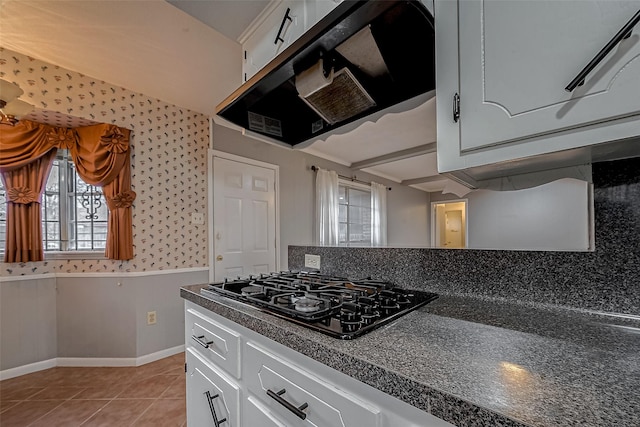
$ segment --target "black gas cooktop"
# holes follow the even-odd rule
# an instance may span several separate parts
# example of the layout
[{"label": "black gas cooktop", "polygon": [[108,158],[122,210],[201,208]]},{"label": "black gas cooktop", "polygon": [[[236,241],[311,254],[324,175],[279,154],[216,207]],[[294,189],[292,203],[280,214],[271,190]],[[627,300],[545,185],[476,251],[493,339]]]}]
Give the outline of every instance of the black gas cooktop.
[{"label": "black gas cooktop", "polygon": [[437,298],[437,294],[421,291],[401,289],[389,282],[370,279],[353,280],[310,272],[287,272],[264,274],[211,284],[201,290],[203,294],[219,294],[259,308],[264,311],[326,334],[343,339],[352,339],[390,322],[407,313]]}]

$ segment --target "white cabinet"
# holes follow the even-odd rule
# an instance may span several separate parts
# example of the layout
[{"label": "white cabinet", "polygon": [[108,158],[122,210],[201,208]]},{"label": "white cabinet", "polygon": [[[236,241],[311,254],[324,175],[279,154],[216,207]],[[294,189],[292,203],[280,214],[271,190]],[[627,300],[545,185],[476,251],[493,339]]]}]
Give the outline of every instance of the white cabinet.
[{"label": "white cabinet", "polygon": [[225,427],[240,427],[240,390],[238,385],[233,379],[229,379],[226,375],[210,365],[199,355],[197,350],[187,347],[186,352],[187,374],[186,378],[187,392],[187,421],[190,426],[207,426],[220,424]]},{"label": "white cabinet", "polygon": [[240,373],[240,338],[238,334],[205,316],[200,313],[196,310],[191,309],[186,311],[186,315],[185,322],[188,345],[196,348],[199,354],[213,364],[223,369],[234,377],[239,379]]},{"label": "white cabinet", "polygon": [[[435,0],[436,38],[438,158],[440,172],[448,172],[566,150],[640,135],[640,24],[635,26],[630,37],[621,41],[586,77],[583,85],[570,92],[564,88],[640,9],[639,1],[596,1],[592,0],[562,1],[525,0],[519,1]],[[454,120],[454,98],[459,95],[459,120]]]},{"label": "white cabinet", "polygon": [[262,68],[297,39],[308,29],[307,20],[307,1],[293,0],[284,0],[278,3],[272,3],[270,8],[266,9],[262,16],[263,20],[257,25],[252,33],[243,43],[244,58],[243,63],[243,81],[247,81]]},{"label": "white cabinet", "polygon": [[[351,427],[452,427],[452,425],[333,369],[186,300],[187,396],[187,422],[189,427],[197,427],[213,424],[213,412],[220,419],[227,418],[222,427],[286,426]],[[193,325],[204,321],[211,327],[233,332],[231,336],[239,337],[240,345],[239,356],[240,372],[238,377],[229,376],[224,359],[211,359],[205,349],[192,338]]]},{"label": "white cabinet", "polygon": [[380,409],[348,393],[344,392],[330,383],[317,377],[279,355],[273,353],[258,344],[248,342],[246,348],[246,352],[243,367],[244,376],[248,391],[262,402],[262,407],[267,407],[270,414],[278,414],[273,417],[279,419],[289,426],[300,426],[309,425],[342,427],[359,425],[371,427],[380,426],[381,420]]},{"label": "white cabinet", "polygon": [[315,15],[314,19],[311,23],[319,21],[331,12],[337,5],[344,0],[314,0],[313,3],[314,3]]}]

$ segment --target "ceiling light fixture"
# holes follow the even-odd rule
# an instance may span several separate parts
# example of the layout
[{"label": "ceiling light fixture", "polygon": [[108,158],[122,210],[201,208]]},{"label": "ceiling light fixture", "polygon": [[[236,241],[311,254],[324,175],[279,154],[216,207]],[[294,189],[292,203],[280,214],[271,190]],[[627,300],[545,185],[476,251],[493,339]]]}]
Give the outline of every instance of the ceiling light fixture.
[{"label": "ceiling light fixture", "polygon": [[16,84],[0,79],[0,124],[5,124],[13,126],[18,122],[20,117],[29,113],[34,107],[30,104],[17,98],[25,92]]}]

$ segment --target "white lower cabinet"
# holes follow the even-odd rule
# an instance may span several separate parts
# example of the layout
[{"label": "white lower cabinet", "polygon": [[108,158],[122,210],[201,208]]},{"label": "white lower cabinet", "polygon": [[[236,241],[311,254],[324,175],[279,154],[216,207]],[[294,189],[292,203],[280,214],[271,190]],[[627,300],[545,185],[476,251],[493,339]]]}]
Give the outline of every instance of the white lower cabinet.
[{"label": "white lower cabinet", "polygon": [[287,427],[290,425],[278,418],[278,416],[271,411],[271,409],[265,406],[257,398],[250,396],[246,399],[244,412],[245,416],[244,421],[247,426],[276,427]]},{"label": "white lower cabinet", "polygon": [[[213,426],[228,427],[313,427],[451,427],[452,425],[348,376],[186,300],[187,403],[187,423],[189,427]],[[194,325],[199,323],[205,325],[207,330],[226,331],[228,337],[238,337],[239,347],[239,370],[227,369],[228,359],[212,359],[207,349],[192,338]]]},{"label": "white lower cabinet", "polygon": [[374,427],[380,426],[381,416],[379,408],[341,390],[332,384],[314,375],[260,346],[250,342],[245,347],[246,352],[243,367],[247,389],[287,425],[294,426],[303,426],[307,425],[344,427],[360,425]]},{"label": "white lower cabinet", "polygon": [[209,364],[192,348],[187,348],[186,352],[187,374],[187,421],[189,426],[203,426],[240,427],[240,387],[234,380],[230,379]]}]

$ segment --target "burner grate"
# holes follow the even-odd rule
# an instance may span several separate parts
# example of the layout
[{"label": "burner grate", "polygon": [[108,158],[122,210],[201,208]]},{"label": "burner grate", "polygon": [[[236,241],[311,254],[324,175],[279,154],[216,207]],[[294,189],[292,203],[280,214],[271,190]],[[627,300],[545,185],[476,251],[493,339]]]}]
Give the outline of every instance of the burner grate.
[{"label": "burner grate", "polygon": [[433,293],[397,288],[392,283],[369,278],[360,280],[354,280],[315,273],[289,271],[229,280],[219,283],[214,283],[202,289],[202,293],[208,295],[222,295],[259,308],[264,311],[326,334],[343,339],[352,339],[390,322],[436,299],[437,295]]}]

